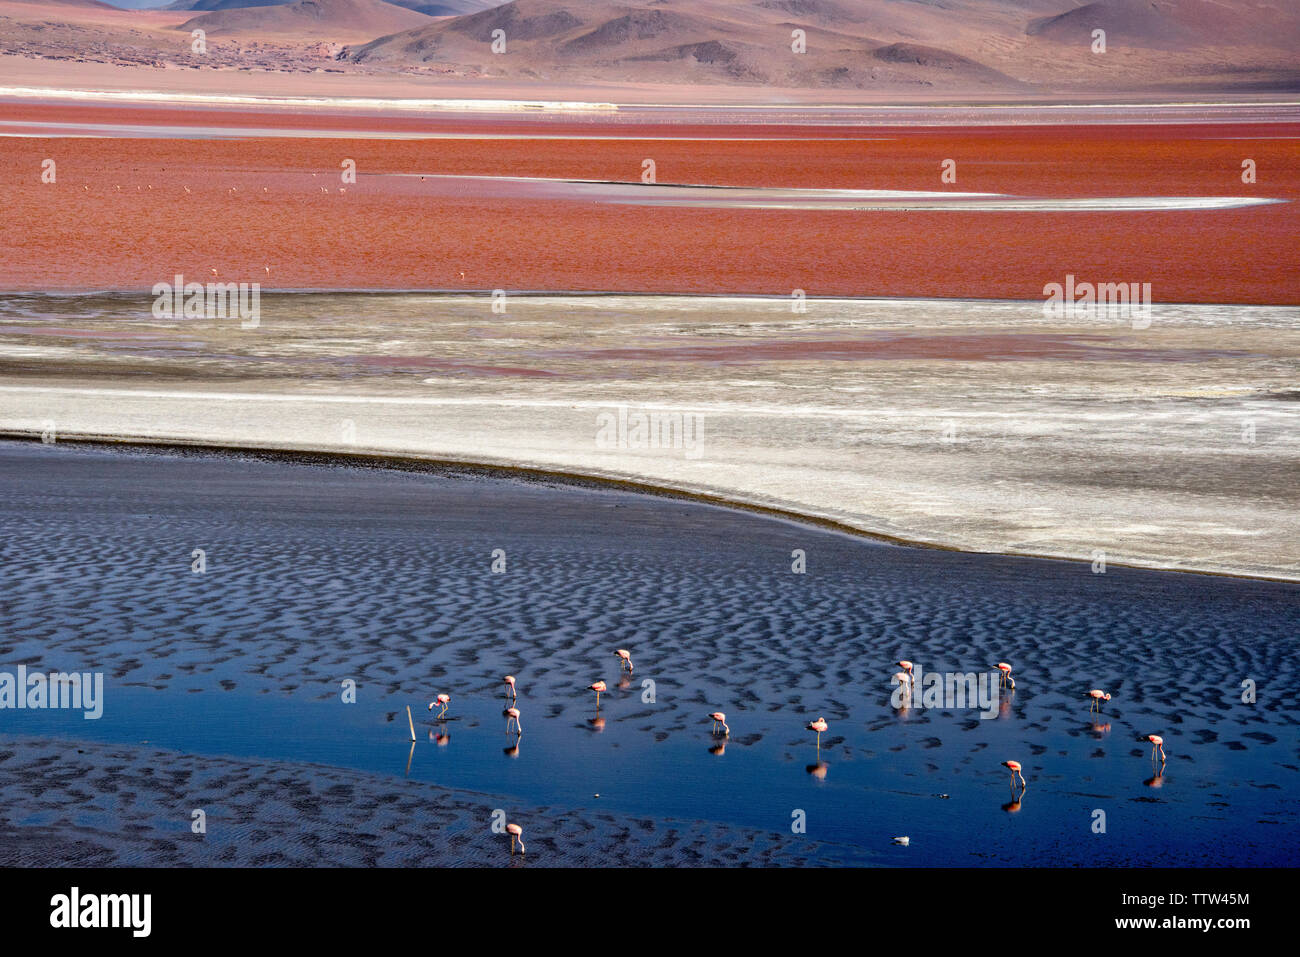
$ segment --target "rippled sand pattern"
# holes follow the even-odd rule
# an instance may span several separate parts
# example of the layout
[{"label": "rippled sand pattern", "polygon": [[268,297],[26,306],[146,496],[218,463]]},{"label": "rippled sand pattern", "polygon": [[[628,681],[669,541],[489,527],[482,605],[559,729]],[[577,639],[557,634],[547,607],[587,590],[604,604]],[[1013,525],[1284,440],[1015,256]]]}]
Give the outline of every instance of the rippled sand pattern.
[{"label": "rippled sand pattern", "polygon": [[[256,717],[260,694],[302,709],[337,696],[342,675],[381,697],[365,707],[404,752],[404,701],[421,707],[435,689],[453,692],[454,749],[495,753],[501,673],[519,674],[527,713],[515,800],[552,863],[877,861],[899,819],[933,838],[906,863],[998,863],[1010,840],[1020,861],[1064,861],[1086,852],[1089,863],[1295,863],[1298,692],[1293,631],[1300,593],[1294,585],[1117,569],[1095,576],[1085,564],[971,556],[883,545],[696,503],[454,472],[392,472],[199,455],[118,452],[10,443],[1,449],[0,665],[107,670],[109,706],[94,733],[114,740],[74,759],[66,747],[0,736],[8,859],[38,845],[61,861],[219,863],[468,863],[495,838],[470,832],[466,819],[500,805],[458,789],[449,801],[408,782],[304,765],[293,744],[255,726],[240,739],[249,756],[274,753],[284,764],[148,754],[116,694],[134,689],[187,721],[211,694]],[[1019,689],[993,722],[971,711],[891,710],[888,677],[901,655],[937,670],[981,671],[1000,659],[1015,663]],[[737,769],[755,801],[812,801],[824,794],[835,823],[792,849],[779,824],[761,829],[709,794],[722,768]],[[594,765],[630,752],[621,800],[648,801],[653,813],[595,812],[591,803],[555,824],[547,774],[590,792]],[[1100,805],[1146,838],[1140,847],[1065,830],[1057,817]],[[240,836],[196,847],[186,832],[188,809],[207,802],[245,824]],[[1002,759],[1024,760],[1032,786],[1022,815],[1002,815]],[[726,709],[734,734],[721,760],[706,754],[707,710]],[[1151,782],[1139,732],[1166,735],[1168,779]],[[819,757],[831,766],[825,787],[817,787],[807,721],[823,713],[831,724]],[[487,766],[438,765],[452,787],[486,791]],[[591,759],[591,765],[527,766],[533,742]],[[588,682],[608,679],[605,734],[594,734]],[[1101,686],[1116,696],[1103,723],[1089,720],[1084,691]],[[620,688],[611,650],[634,648],[637,679]],[[666,784],[659,762],[665,754],[682,763],[682,778]],[[1241,680],[1259,682],[1259,703],[1240,703]],[[207,550],[207,574],[190,573],[192,548]],[[807,550],[808,574],[791,573],[792,549]],[[508,552],[507,573],[490,572],[492,549]],[[643,676],[658,683],[653,705],[639,699]],[[432,760],[423,719],[416,762]],[[677,815],[678,800],[698,800],[699,814]]]},{"label": "rippled sand pattern", "polygon": [[[806,866],[837,850],[703,822],[634,819],[621,815],[542,807],[514,820],[526,822],[526,858],[510,858],[508,837],[490,832],[486,809],[508,802],[489,795],[465,795],[413,781],[397,782],[320,767],[177,755],[148,748],[87,745],[72,750],[37,739],[0,742],[0,776],[28,782],[13,788],[0,817],[0,866],[324,866],[337,867],[496,866],[509,863],[543,866],[725,866],[746,863],[767,866]],[[191,832],[192,809],[207,809],[204,835]],[[546,821],[546,830],[533,836],[533,821]]]}]

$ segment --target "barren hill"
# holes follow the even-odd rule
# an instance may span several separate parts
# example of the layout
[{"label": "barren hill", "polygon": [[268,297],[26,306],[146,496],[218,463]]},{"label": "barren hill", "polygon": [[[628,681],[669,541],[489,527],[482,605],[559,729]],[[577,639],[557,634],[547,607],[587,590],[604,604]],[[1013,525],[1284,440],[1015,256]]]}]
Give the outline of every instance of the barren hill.
[{"label": "barren hill", "polygon": [[[936,45],[923,56],[876,56],[875,51],[915,35],[895,25],[897,10],[873,19],[866,5],[839,0],[635,0],[618,4],[591,0],[514,0],[496,8],[427,25],[348,50],[344,55],[355,63],[393,66],[419,64],[446,70],[468,69],[495,76],[596,81],[605,76],[650,82],[735,82],[790,86],[924,86],[941,73],[944,80],[974,87],[1018,87],[1018,82],[993,68]],[[926,8],[912,18],[916,26],[927,20],[936,28],[944,11]],[[504,31],[505,54],[495,54],[491,49],[495,31]],[[802,31],[803,51],[795,52],[796,31]]]},{"label": "barren hill", "polygon": [[183,32],[201,28],[210,36],[244,35],[249,36],[286,35],[305,40],[320,41],[379,37],[418,27],[432,22],[429,16],[381,0],[298,0],[292,3],[227,9],[210,12],[188,20],[179,27]]},{"label": "barren hill", "polygon": [[[1088,96],[1130,94],[1201,96],[1228,92],[1284,94],[1300,91],[1300,2],[1294,0],[709,0],[430,0],[295,0],[185,0],[209,12],[115,10],[93,0],[0,0],[0,53],[55,62],[91,62],[171,68],[372,75],[404,74],[415,84],[441,83],[538,91],[555,88],[728,86],[908,97]],[[184,33],[203,28],[211,41],[204,55],[193,54]],[[1095,49],[1092,36],[1097,29],[1106,31],[1106,50]]]}]

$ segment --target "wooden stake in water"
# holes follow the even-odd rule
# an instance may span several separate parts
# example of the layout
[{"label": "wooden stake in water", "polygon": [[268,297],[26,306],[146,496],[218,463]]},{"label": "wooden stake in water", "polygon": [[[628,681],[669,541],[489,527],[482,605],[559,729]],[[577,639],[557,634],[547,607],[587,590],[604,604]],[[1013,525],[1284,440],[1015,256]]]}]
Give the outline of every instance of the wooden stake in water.
[{"label": "wooden stake in water", "polygon": [[408,715],[408,721],[410,729],[411,739],[413,744],[416,740],[416,735],[414,729],[412,713],[409,704],[406,708]]}]

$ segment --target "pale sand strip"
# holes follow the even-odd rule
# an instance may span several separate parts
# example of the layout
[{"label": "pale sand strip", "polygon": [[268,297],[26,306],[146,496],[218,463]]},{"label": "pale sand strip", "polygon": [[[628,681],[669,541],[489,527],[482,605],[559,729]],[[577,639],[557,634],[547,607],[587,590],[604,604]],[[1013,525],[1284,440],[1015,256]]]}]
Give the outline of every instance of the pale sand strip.
[{"label": "pale sand strip", "polygon": [[[1106,320],[1083,325],[1044,320],[1041,304],[916,301],[817,300],[799,317],[778,301],[664,296],[513,296],[507,314],[493,315],[484,296],[264,294],[261,327],[243,331],[236,322],[153,320],[146,299],[13,299],[0,345],[0,433],[33,437],[51,423],[59,437],[390,455],[553,471],[649,485],[793,514],[862,532],[955,549],[1091,560],[1100,549],[1109,563],[1300,580],[1300,391],[1300,311],[1289,307],[1157,306],[1148,330]],[[599,415],[618,409],[700,414],[703,422],[701,451],[598,447]]]},{"label": "pale sand strip", "polygon": [[[290,395],[62,386],[2,386],[0,390],[0,434],[35,436],[51,420],[61,440],[135,441],[390,456],[546,470],[658,487],[812,519],[880,537],[963,550],[1090,560],[1103,548],[1108,563],[1298,580],[1296,511],[1285,501],[1244,497],[1240,489],[1215,489],[1212,475],[1199,492],[1186,488],[1187,475],[1172,476],[1169,489],[1142,488],[1143,480],[1089,487],[1089,479],[1116,473],[1155,475],[1178,466],[1143,455],[1139,442],[1118,450],[1098,441],[1091,452],[1079,450],[1078,474],[1010,481],[1007,452],[974,437],[997,423],[967,416],[960,427],[965,436],[949,447],[928,437],[910,448],[866,447],[840,460],[827,453],[827,428],[837,416],[707,410],[705,457],[693,461],[680,452],[594,449],[595,417],[608,403],[513,403],[476,400]],[[948,412],[937,407],[925,414],[933,435],[940,435]],[[340,428],[348,419],[355,424],[358,442],[344,442]],[[1134,424],[1112,420],[1110,428]]]}]

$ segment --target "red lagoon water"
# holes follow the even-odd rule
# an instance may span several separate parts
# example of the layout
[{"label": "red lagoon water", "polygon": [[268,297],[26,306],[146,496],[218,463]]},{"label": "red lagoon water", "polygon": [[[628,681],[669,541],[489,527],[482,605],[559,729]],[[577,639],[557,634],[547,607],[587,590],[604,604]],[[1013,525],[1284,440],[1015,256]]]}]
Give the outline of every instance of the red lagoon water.
[{"label": "red lagoon water", "polygon": [[[1041,298],[1043,286],[1073,272],[1081,281],[1150,282],[1154,301],[1299,304],[1300,123],[950,128],[677,126],[627,130],[584,123],[456,122],[346,118],[347,128],[455,134],[456,138],[416,139],[232,138],[4,138],[0,158],[7,196],[0,210],[0,289],[147,288],[180,272],[188,278],[259,281],[267,288],[388,288],[788,293],[799,287],[810,295]],[[622,206],[571,199],[507,198],[472,186],[452,196],[408,174],[544,177],[639,182],[645,159],[653,159],[659,183],[976,192],[1051,198],[1119,196],[1252,196],[1288,202],[1233,210],[1114,212],[825,211]],[[192,111],[43,107],[42,123],[194,123]],[[35,121],[30,106],[4,104],[0,120]],[[222,123],[267,126],[266,116],[227,114]],[[1241,183],[1242,160],[1255,160],[1258,183]],[[44,159],[56,160],[57,183],[40,182]],[[358,182],[342,183],[340,163],[355,160]],[[943,160],[956,161],[957,183],[939,180]],[[284,130],[322,124],[274,117]]]}]

